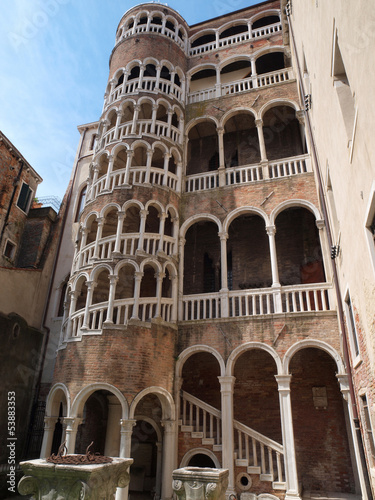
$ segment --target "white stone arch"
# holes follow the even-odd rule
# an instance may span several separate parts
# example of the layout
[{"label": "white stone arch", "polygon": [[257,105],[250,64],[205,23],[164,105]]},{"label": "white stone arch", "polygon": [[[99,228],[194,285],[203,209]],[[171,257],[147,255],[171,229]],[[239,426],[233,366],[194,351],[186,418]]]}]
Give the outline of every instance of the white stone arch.
[{"label": "white stone arch", "polygon": [[213,28],[208,28],[202,30],[190,37],[189,42],[190,40],[190,45],[191,45],[199,38],[206,35],[213,34],[215,35],[217,30]]},{"label": "white stone arch", "polygon": [[156,433],[158,442],[161,443],[162,441],[162,433],[160,428],[155,421],[151,418],[145,415],[141,414],[135,414],[135,415],[134,419],[138,421],[139,420],[145,421],[151,425],[155,431]]},{"label": "white stone arch", "polygon": [[217,118],[216,117],[208,116],[201,116],[203,117],[196,118],[190,121],[187,125],[185,129],[185,136],[188,137],[189,133],[192,128],[200,123],[205,122],[211,122],[215,125],[216,129],[219,127],[219,122]]},{"label": "white stone arch", "polygon": [[152,56],[148,56],[150,57],[146,57],[143,61],[143,63],[146,67],[147,64],[151,64],[155,66],[155,67],[159,65],[160,64],[159,60]]},{"label": "white stone arch", "polygon": [[90,279],[91,281],[95,281],[101,272],[105,270],[109,272],[109,276],[112,275],[112,268],[109,264],[105,263],[99,263],[101,264],[94,265],[93,269],[91,270]]},{"label": "white stone arch", "polygon": [[231,223],[237,218],[242,215],[249,214],[254,214],[258,215],[263,219],[265,223],[265,227],[270,224],[268,216],[265,211],[259,208],[250,206],[244,206],[236,209],[230,212],[226,217],[223,223],[223,231],[228,232]]},{"label": "white stone arch", "polygon": [[119,105],[119,109],[120,111],[124,111],[124,110],[129,104],[133,104],[133,107],[135,107],[137,103],[138,102],[134,99],[129,97],[125,97],[127,98]]},{"label": "white stone arch", "polygon": [[279,17],[281,21],[281,13],[279,9],[267,9],[269,10],[262,11],[256,14],[250,18],[251,23],[252,23],[261,18],[275,15],[279,16]]},{"label": "white stone arch", "polygon": [[139,210],[143,210],[144,208],[144,206],[139,200],[133,199],[129,200],[128,200],[123,204],[122,209],[122,211],[126,212],[129,207],[135,206],[139,208]]},{"label": "white stone arch", "polygon": [[112,150],[112,154],[115,160],[119,152],[120,152],[125,149],[127,152],[130,148],[129,144],[128,144],[124,142],[120,142],[114,146]]},{"label": "white stone arch", "polygon": [[151,257],[142,261],[140,265],[140,271],[144,273],[144,269],[147,265],[151,267],[157,272],[162,272],[162,264],[155,258]]},{"label": "white stone arch", "polygon": [[218,233],[222,231],[222,224],[221,222],[215,215],[207,213],[201,213],[203,214],[198,214],[191,217],[185,221],[182,225],[180,229],[180,236],[181,238],[185,238],[186,233],[189,228],[193,225],[198,222],[204,221],[208,221],[213,222],[217,225],[218,229]]},{"label": "white stone arch", "polygon": [[181,24],[178,24],[178,25],[177,29],[178,27],[177,34],[180,30],[181,31],[183,36],[182,39],[184,42],[188,37],[187,32],[185,27]]},{"label": "white stone arch", "polygon": [[303,349],[310,348],[315,348],[321,350],[325,352],[335,361],[338,371],[337,375],[346,375],[345,367],[342,359],[339,353],[334,348],[324,341],[312,339],[306,339],[297,342],[290,347],[285,354],[282,363],[283,374],[289,374],[290,363],[294,355],[299,351]]},{"label": "white stone arch", "polygon": [[95,156],[94,161],[96,163],[100,162],[102,158],[103,157],[107,157],[105,158],[107,161],[110,155],[110,152],[108,150],[104,150],[102,151],[101,151]]},{"label": "white stone arch", "polygon": [[86,282],[90,280],[90,278],[88,272],[85,271],[81,272],[76,276],[74,278],[71,284],[72,292],[78,291],[77,288],[77,286],[80,280],[81,280],[83,277]]},{"label": "white stone arch", "polygon": [[154,153],[156,148],[161,149],[164,153],[165,154],[169,152],[167,145],[160,141],[156,141],[152,144],[151,149]]},{"label": "white stone arch", "polygon": [[[177,75],[179,76],[181,83],[185,81],[185,74],[183,70],[178,66],[177,66],[174,68]],[[185,37],[186,35],[186,30],[185,32]]]},{"label": "white stone arch", "polygon": [[256,117],[256,111],[252,108],[241,107],[243,106],[240,107],[232,108],[223,115],[220,121],[220,125],[221,127],[225,127],[226,122],[234,116],[238,115],[239,114],[250,114],[254,119],[255,121]]},{"label": "white stone arch", "polygon": [[171,15],[169,14],[164,15],[166,23],[168,21],[172,23],[174,26],[175,28],[175,30],[178,25],[178,23],[176,19]]},{"label": "white stone arch", "polygon": [[143,64],[141,60],[139,59],[133,59],[132,61],[128,62],[128,64],[126,66],[126,70],[128,71],[128,75],[129,75],[133,68],[138,66],[139,67]]},{"label": "white stone arch", "polygon": [[150,206],[158,207],[157,208],[160,214],[165,212],[165,209],[161,202],[157,200],[152,199],[148,201],[147,200],[145,207],[145,208],[147,211]]},{"label": "white stone arch", "polygon": [[172,155],[176,155],[175,159],[176,159],[177,162],[181,162],[182,161],[182,157],[180,151],[174,146],[172,146],[170,150],[170,154]]},{"label": "white stone arch", "polygon": [[143,96],[139,98],[136,104],[140,106],[141,105],[145,103],[151,104],[152,106],[155,105],[155,101],[152,97],[148,96]]},{"label": "white stone arch", "polygon": [[105,115],[104,119],[109,121],[111,119],[108,117],[114,113],[117,117],[118,111],[118,107],[116,106],[112,107],[110,107],[107,111]]},{"label": "white stone arch", "polygon": [[235,26],[244,25],[248,26],[249,21],[245,18],[241,18],[239,19],[233,20],[226,23],[220,26],[217,31],[219,32],[219,35],[228,29]]},{"label": "white stone arch", "polygon": [[151,19],[152,21],[152,17],[157,16],[159,16],[163,22],[164,17],[165,19],[165,14],[158,10],[153,10],[155,11],[149,11],[149,16]]},{"label": "white stone arch", "polygon": [[105,217],[109,211],[110,211],[113,209],[117,209],[115,210],[120,211],[121,209],[120,205],[118,203],[112,202],[106,205],[102,208],[100,213],[100,217]]},{"label": "white stone arch", "polygon": [[116,265],[113,271],[114,276],[118,276],[121,269],[127,265],[130,265],[134,268],[134,272],[138,272],[140,270],[139,267],[138,263],[134,261],[131,259],[121,259]]},{"label": "white stone arch", "polygon": [[160,61],[160,66],[162,67],[164,66],[168,68],[170,72],[174,71],[174,65],[168,60],[164,59]]},{"label": "white stone arch", "polygon": [[296,207],[304,208],[311,212],[315,217],[316,220],[321,220],[322,218],[321,214],[318,208],[314,204],[307,200],[297,199],[291,199],[283,202],[276,206],[272,211],[270,215],[270,225],[275,225],[277,216],[286,209]]},{"label": "white stone arch", "polygon": [[[162,266],[162,271],[164,274],[167,269],[168,269],[169,274],[177,277],[178,270],[177,269],[174,263],[166,261]],[[172,270],[172,274],[171,272]]]},{"label": "white stone arch", "polygon": [[97,383],[92,383],[81,389],[74,399],[72,406],[71,415],[73,417],[81,417],[82,415],[84,406],[88,398],[95,392],[101,390],[105,390],[111,393],[117,397],[121,405],[122,411],[122,419],[127,420],[129,417],[129,406],[125,397],[119,389],[113,385],[108,383],[99,382]]},{"label": "white stone arch", "polygon": [[161,387],[157,386],[152,386],[143,390],[136,395],[133,400],[130,406],[129,419],[135,419],[135,414],[136,408],[138,404],[142,398],[149,394],[153,394],[157,396],[161,404],[162,410],[162,419],[167,420],[176,420],[176,415],[175,404],[173,398],[169,392],[165,389]]},{"label": "white stone arch", "polygon": [[[63,412],[64,416],[69,417],[71,408],[71,400],[69,391],[65,384],[61,383],[56,383],[50,390],[47,397],[46,404],[46,408],[45,412],[47,417],[59,417],[59,411],[60,403],[63,403]],[[63,395],[65,399],[65,406],[61,399],[61,395]]]},{"label": "white stone arch", "polygon": [[161,106],[162,106],[168,111],[170,108],[171,110],[171,104],[163,97],[161,97],[157,99],[156,104],[158,108]]},{"label": "white stone arch", "polygon": [[187,451],[181,460],[181,462],[178,468],[187,467],[192,457],[198,454],[202,454],[208,456],[214,463],[216,468],[221,468],[221,465],[218,459],[214,453],[210,450],[206,448],[195,448],[188,451]]},{"label": "white stone arch", "polygon": [[143,11],[138,12],[135,17],[135,25],[137,26],[140,19],[140,18],[145,17],[149,18],[149,11],[145,10],[141,10]]},{"label": "white stone arch", "polygon": [[123,75],[125,71],[125,67],[120,67],[122,68],[118,68],[113,75],[112,79],[116,81],[118,83],[119,78]]},{"label": "white stone arch", "polygon": [[234,368],[236,362],[240,356],[242,354],[247,351],[256,349],[264,351],[268,353],[273,359],[275,363],[277,370],[278,375],[282,374],[282,362],[277,352],[271,347],[266,344],[259,342],[254,342],[245,343],[239,346],[232,351],[227,361],[226,372],[226,376],[233,376]]},{"label": "white stone arch", "polygon": [[178,219],[179,218],[178,211],[175,206],[170,203],[166,206],[165,211],[165,213],[169,213],[168,212],[172,215],[171,216]]},{"label": "white stone arch", "polygon": [[215,71],[216,71],[217,67],[218,66],[213,63],[203,63],[199,65],[192,68],[187,72],[187,76],[190,77],[199,72],[206,69],[211,69]]},{"label": "white stone arch", "polygon": [[219,62],[221,63],[217,66],[221,72],[223,68],[234,62],[238,61],[242,61],[244,60],[250,62],[253,56],[248,54],[244,53],[246,54],[239,54],[230,56]]},{"label": "white stone arch", "polygon": [[285,47],[281,45],[274,45],[272,46],[262,47],[253,52],[252,56],[255,60],[264,55],[275,52],[283,52],[285,55]]},{"label": "white stone arch", "polygon": [[276,98],[278,99],[273,99],[269,101],[262,106],[258,112],[258,114],[257,118],[262,119],[263,119],[265,113],[272,108],[280,106],[285,106],[293,108],[296,112],[301,110],[299,104],[291,99],[285,98]]},{"label": "white stone arch", "polygon": [[182,370],[185,363],[189,357],[195,354],[203,352],[211,354],[215,357],[219,364],[220,370],[220,376],[225,376],[225,363],[221,355],[217,350],[210,346],[197,344],[186,349],[179,354],[176,364],[175,371],[175,375],[177,380],[181,378],[182,374]]}]

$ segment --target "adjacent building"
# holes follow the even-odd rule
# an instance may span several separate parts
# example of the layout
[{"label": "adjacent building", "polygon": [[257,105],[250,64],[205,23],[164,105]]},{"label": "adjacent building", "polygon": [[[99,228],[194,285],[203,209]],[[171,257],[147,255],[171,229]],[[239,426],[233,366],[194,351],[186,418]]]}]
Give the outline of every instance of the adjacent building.
[{"label": "adjacent building", "polygon": [[[374,485],[372,424],[374,399],[373,369],[374,219],[371,75],[373,71],[371,9],[364,1],[342,5],[340,0],[286,3],[272,0],[191,26],[169,6],[145,2],[127,11],[118,25],[102,112],[98,122],[79,127],[81,137],[67,197],[66,220],[47,313],[50,334],[41,390],[47,397],[42,457],[56,451],[64,441],[69,452],[83,453],[92,440],[95,451],[114,456],[133,457],[130,493],[164,499],[172,498],[172,470],[186,466],[229,468],[228,496],[281,498],[300,498],[318,491],[369,498]],[[357,34],[358,47],[348,33]]]}]

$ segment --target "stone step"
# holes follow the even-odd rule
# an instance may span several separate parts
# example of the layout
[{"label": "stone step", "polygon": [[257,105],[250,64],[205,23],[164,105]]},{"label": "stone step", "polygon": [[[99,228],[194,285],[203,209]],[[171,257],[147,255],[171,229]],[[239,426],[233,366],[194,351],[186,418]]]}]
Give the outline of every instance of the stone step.
[{"label": "stone step", "polygon": [[221,452],[222,450],[222,445],[213,445],[213,451]]},{"label": "stone step", "polygon": [[203,438],[202,440],[202,444],[207,445],[214,445],[215,443],[215,439],[213,438]]},{"label": "stone step", "polygon": [[250,474],[260,474],[261,472],[261,467],[257,466],[248,466],[247,468],[247,472]]},{"label": "stone step", "polygon": [[192,432],[191,434],[192,438],[196,438],[201,439],[203,438],[203,432]]}]

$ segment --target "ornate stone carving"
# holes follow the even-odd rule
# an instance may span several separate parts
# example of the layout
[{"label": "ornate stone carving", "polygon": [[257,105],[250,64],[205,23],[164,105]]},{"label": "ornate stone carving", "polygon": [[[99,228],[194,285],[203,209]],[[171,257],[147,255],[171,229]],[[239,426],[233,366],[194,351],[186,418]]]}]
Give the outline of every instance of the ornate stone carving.
[{"label": "ornate stone carving", "polygon": [[65,465],[49,463],[42,459],[25,462],[20,464],[25,475],[18,484],[18,490],[21,495],[33,495],[35,500],[112,500],[117,487],[123,488],[128,486],[130,479],[129,468],[133,460],[116,458],[111,463],[92,465]]},{"label": "ornate stone carving", "polygon": [[175,493],[180,500],[225,500],[225,494],[228,484],[228,469],[218,469],[191,467],[184,468],[173,471],[173,481],[172,486]]}]

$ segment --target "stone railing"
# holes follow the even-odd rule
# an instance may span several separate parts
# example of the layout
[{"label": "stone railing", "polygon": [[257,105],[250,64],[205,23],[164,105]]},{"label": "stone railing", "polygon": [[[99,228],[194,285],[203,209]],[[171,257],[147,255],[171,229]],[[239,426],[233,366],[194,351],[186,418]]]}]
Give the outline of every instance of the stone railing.
[{"label": "stone railing", "polygon": [[280,22],[279,22],[264,27],[241,33],[210,42],[210,43],[205,44],[195,47],[189,49],[189,56],[195,56],[204,53],[220,49],[221,48],[226,47],[251,40],[271,35],[282,31],[282,26]]},{"label": "stone railing", "polygon": [[117,41],[118,43],[125,38],[137,34],[149,32],[150,33],[157,33],[166,36],[171,39],[184,50],[186,45],[185,41],[180,38],[176,33],[165,26],[150,23],[148,27],[146,24],[139,25],[131,28],[125,31],[122,35]]},{"label": "stone railing", "polygon": [[309,155],[302,155],[263,163],[262,165],[258,164],[254,164],[228,168],[224,169],[221,176],[220,170],[186,176],[185,181],[185,193],[213,189],[220,186],[220,187],[251,183],[269,179],[280,178],[312,172],[311,163]]},{"label": "stone railing", "polygon": [[328,283],[320,283],[316,284],[310,284],[287,286],[283,286],[277,289],[269,288],[220,292],[207,294],[185,295],[182,298],[181,320],[185,321],[237,317],[268,315],[276,313],[292,313],[323,312],[333,310],[330,305],[329,296],[332,285]]},{"label": "stone railing", "polygon": [[294,73],[292,68],[287,68],[260,75],[256,75],[243,79],[216,85],[215,87],[208,88],[193,92],[188,93],[188,104],[192,104],[210,99],[217,98],[228,95],[236,94],[248,91],[282,83],[292,80],[294,80]]}]

